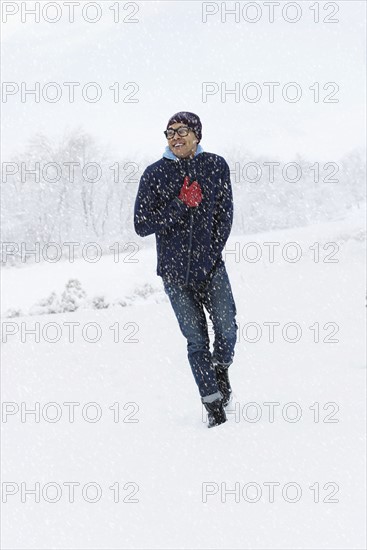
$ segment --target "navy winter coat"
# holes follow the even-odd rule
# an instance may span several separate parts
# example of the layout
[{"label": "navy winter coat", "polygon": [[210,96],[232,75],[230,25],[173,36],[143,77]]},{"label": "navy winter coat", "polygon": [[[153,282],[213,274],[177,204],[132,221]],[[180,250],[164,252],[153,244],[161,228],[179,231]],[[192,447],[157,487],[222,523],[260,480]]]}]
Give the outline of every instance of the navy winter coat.
[{"label": "navy winter coat", "polygon": [[[203,282],[216,266],[223,264],[222,251],[231,231],[233,216],[233,201],[229,167],[224,158],[211,153],[204,152],[199,144],[193,159],[178,159],[167,147],[165,155],[159,160],[146,168],[141,178],[134,208],[134,225],[136,233],[142,237],[155,233],[157,253],[157,274],[165,281],[194,287]],[[187,207],[178,197],[186,175],[190,176],[190,185],[195,179],[201,187],[203,198],[198,207]]]}]

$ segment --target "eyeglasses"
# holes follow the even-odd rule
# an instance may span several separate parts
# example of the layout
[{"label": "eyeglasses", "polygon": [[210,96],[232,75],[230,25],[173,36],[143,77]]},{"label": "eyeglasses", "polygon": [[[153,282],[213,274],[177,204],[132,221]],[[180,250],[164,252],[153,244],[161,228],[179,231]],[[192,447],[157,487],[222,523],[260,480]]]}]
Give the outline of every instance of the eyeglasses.
[{"label": "eyeglasses", "polygon": [[174,136],[177,131],[178,136],[183,137],[184,137],[188,135],[191,129],[191,128],[184,126],[182,126],[177,129],[169,128],[170,129],[164,131],[164,133],[167,139],[172,139]]}]

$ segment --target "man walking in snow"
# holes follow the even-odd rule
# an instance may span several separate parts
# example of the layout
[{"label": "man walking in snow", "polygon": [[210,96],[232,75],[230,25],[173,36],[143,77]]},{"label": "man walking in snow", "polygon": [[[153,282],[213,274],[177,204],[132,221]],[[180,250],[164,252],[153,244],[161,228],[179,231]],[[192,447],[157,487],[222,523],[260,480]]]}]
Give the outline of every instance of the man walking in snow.
[{"label": "man walking in snow", "polygon": [[[134,208],[134,224],[136,233],[142,237],[155,233],[157,253],[157,275],[162,277],[165,292],[168,296],[182,332],[187,340],[188,359],[203,403],[208,413],[209,428],[226,422],[225,406],[229,403],[232,393],[228,375],[228,367],[232,364],[237,333],[236,308],[227,272],[222,257],[222,252],[231,230],[233,215],[233,202],[229,168],[224,158],[204,151],[201,145],[202,127],[199,117],[192,112],[179,112],[171,117],[164,132],[168,142],[162,158],[146,168],[141,178]],[[208,311],[213,326],[215,337],[212,355],[209,348],[210,344],[204,308]]]}]

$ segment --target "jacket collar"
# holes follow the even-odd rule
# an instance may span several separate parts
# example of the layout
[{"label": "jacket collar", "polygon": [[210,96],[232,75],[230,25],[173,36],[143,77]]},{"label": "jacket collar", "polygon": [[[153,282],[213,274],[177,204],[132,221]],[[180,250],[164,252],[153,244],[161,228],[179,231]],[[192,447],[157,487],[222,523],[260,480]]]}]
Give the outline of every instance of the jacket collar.
[{"label": "jacket collar", "polygon": [[[162,156],[167,159],[177,161],[181,160],[180,158],[175,155],[174,154],[170,149],[169,146],[166,146],[165,150]],[[197,148],[194,157],[195,157],[204,151],[201,145],[199,144],[198,143]]]}]

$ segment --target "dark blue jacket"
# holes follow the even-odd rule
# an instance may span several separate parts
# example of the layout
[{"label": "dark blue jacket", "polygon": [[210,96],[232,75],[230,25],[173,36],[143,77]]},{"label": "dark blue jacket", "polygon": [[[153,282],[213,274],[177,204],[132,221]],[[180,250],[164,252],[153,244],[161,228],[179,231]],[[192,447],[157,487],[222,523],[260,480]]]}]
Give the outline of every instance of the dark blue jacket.
[{"label": "dark blue jacket", "polygon": [[[203,152],[200,144],[193,159],[178,159],[166,147],[166,153],[161,159],[146,168],[141,178],[134,208],[134,225],[136,233],[142,237],[155,233],[157,253],[157,274],[165,281],[194,287],[203,282],[214,269],[223,263],[222,252],[231,230],[233,217],[233,201],[229,167],[224,158],[215,154]],[[203,198],[198,207],[187,207],[178,197],[186,175],[190,176],[190,183],[195,180],[201,185]]]}]

